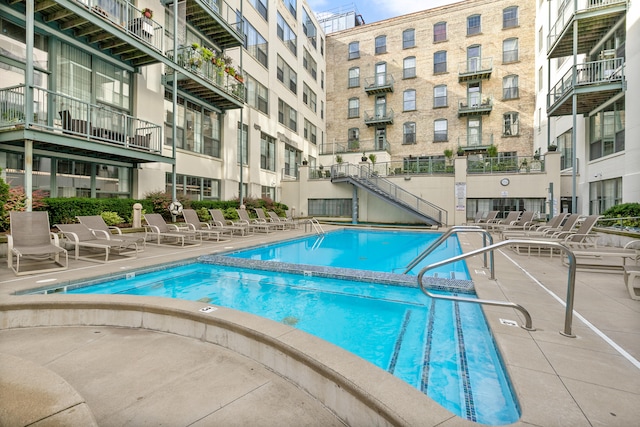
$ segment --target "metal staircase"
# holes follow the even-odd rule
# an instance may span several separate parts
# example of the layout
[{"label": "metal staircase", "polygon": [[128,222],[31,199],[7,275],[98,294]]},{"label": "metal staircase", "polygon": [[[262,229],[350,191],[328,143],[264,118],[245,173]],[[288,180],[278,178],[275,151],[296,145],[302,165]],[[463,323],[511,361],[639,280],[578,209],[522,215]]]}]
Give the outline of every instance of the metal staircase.
[{"label": "metal staircase", "polygon": [[331,166],[331,181],[334,183],[348,183],[365,190],[374,195],[399,208],[417,217],[421,220],[430,225],[442,226],[447,224],[447,211],[407,191],[385,178],[379,176],[372,172],[369,164],[357,165],[346,163]]}]

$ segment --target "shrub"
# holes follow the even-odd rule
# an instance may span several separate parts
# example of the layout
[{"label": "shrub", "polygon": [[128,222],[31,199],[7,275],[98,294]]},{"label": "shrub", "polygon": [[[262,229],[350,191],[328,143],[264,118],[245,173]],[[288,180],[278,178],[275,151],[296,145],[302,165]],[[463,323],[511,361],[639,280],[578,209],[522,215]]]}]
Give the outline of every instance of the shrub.
[{"label": "shrub", "polygon": [[636,217],[633,219],[623,220],[621,224],[626,227],[640,227],[640,219],[637,218],[640,217],[640,203],[626,203],[611,207],[601,214],[606,218],[623,218]]},{"label": "shrub", "polygon": [[110,212],[106,211],[108,212],[103,212],[100,214],[103,219],[108,226],[114,226],[122,224],[124,222],[123,218],[119,216],[117,212]]}]

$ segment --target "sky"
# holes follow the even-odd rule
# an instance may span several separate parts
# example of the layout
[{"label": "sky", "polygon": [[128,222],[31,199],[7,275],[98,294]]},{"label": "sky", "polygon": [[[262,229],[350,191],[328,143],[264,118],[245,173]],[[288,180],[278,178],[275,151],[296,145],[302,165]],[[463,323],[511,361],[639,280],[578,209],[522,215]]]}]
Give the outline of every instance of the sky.
[{"label": "sky", "polygon": [[367,24],[386,19],[403,15],[421,10],[429,9],[440,6],[454,3],[462,0],[429,0],[425,1],[415,0],[306,0],[313,12],[323,12],[341,8],[344,10],[351,10],[356,9]]}]

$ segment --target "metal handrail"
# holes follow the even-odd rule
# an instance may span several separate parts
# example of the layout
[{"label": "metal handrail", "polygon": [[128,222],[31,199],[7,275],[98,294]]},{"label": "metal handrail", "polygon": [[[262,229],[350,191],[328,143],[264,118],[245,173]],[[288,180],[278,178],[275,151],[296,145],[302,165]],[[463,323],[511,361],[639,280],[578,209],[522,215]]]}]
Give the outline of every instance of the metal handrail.
[{"label": "metal handrail", "polygon": [[[493,237],[487,230],[477,226],[454,226],[445,232],[419,255],[406,266],[403,274],[407,274],[419,263],[436,249],[441,244],[447,240],[450,236],[459,232],[480,232],[483,236],[483,247],[487,247],[487,236],[489,239],[489,245],[493,245]],[[493,252],[490,253],[491,265],[491,271],[493,271]],[[485,252],[484,257],[484,267],[487,268],[487,257]],[[491,279],[495,279],[492,276]]]},{"label": "metal handrail", "polygon": [[[475,299],[453,296],[434,294],[430,293],[424,286],[422,278],[428,270],[491,251],[503,246],[511,246],[516,245],[547,247],[553,249],[558,249],[566,253],[569,263],[564,329],[560,334],[568,337],[575,338],[571,331],[573,312],[575,283],[576,263],[575,256],[571,250],[560,243],[534,240],[507,240],[441,261],[432,264],[423,268],[419,273],[417,277],[418,284],[423,293],[432,298],[466,302],[489,305],[511,307],[516,309],[522,312],[525,318],[525,322],[524,329],[533,331],[531,316],[525,308],[518,304],[510,302],[489,300]],[[491,279],[495,277],[492,264],[491,269]]]}]

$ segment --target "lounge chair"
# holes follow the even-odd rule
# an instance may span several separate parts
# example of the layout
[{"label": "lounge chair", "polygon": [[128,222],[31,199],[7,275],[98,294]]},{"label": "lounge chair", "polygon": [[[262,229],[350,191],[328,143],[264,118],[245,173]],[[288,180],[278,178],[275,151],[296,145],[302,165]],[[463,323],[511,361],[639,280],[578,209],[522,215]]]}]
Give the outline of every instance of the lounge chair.
[{"label": "lounge chair", "polygon": [[268,211],[267,213],[271,222],[276,223],[283,224],[285,228],[291,229],[295,227],[295,226],[292,221],[290,221],[277,215],[274,211]]},{"label": "lounge chair", "polygon": [[267,233],[270,233],[273,228],[271,225],[254,220],[249,217],[248,212],[244,209],[236,209],[237,212],[240,219],[239,223],[246,224],[249,228],[249,230],[254,231],[258,230],[259,231]]},{"label": "lounge chair", "polygon": [[210,225],[215,229],[219,229],[222,233],[226,233],[232,235],[236,233],[240,233],[242,237],[249,233],[249,228],[246,224],[234,223],[226,219],[224,215],[220,209],[209,209],[209,212],[212,218]]},{"label": "lounge chair", "polygon": [[202,244],[202,236],[194,231],[192,230],[181,230],[174,224],[167,224],[163,217],[159,214],[143,214],[144,218],[147,224],[145,227],[145,232],[146,240],[150,242],[147,236],[152,236],[157,245],[168,244],[174,246],[179,245],[180,247],[191,246],[196,246]]},{"label": "lounge chair", "polygon": [[[135,241],[112,240],[107,238],[102,238],[98,237],[85,224],[56,224],[56,226],[62,233],[64,238],[62,242],[74,246],[75,260],[82,260],[105,263],[109,261],[109,257],[112,252],[121,255],[132,255],[137,258],[138,247]],[[86,249],[85,254],[80,254],[81,249]]]},{"label": "lounge chair", "polygon": [[[548,221],[544,223],[536,223],[532,222],[529,226],[525,226],[522,230],[507,230],[503,231],[503,239],[507,236],[512,236],[516,238],[529,235],[539,235],[550,230],[558,231],[570,214],[568,213],[562,213],[553,217]],[[580,217],[576,215],[575,219],[577,220]]]},{"label": "lounge chair", "polygon": [[625,266],[624,271],[624,281],[630,295],[631,299],[636,300],[640,300],[640,266]]},{"label": "lounge chair", "polygon": [[[601,215],[590,215],[585,218],[577,229],[573,228],[569,231],[562,231],[553,233],[549,236],[529,237],[521,237],[517,239],[549,242],[556,242],[564,245],[571,249],[578,248],[595,247],[598,236],[590,233]],[[524,245],[529,255],[532,249],[537,249],[539,255],[544,250],[549,250],[550,256],[553,256],[555,250],[546,247],[531,245]],[[517,244],[512,247],[516,252],[521,253],[521,247]]]},{"label": "lounge chair", "polygon": [[479,224],[479,226],[486,229],[490,231],[495,231],[498,226],[505,225],[511,225],[518,220],[521,214],[521,211],[510,211],[505,218],[501,219],[496,219],[488,221],[483,224]]},{"label": "lounge chair", "polygon": [[[43,211],[31,212],[10,211],[10,234],[8,235],[7,266],[18,276],[23,275],[64,270],[68,268],[68,255],[66,250],[60,246],[58,237],[55,233],[51,233],[50,229],[48,213]],[[48,263],[46,268],[41,268],[45,266],[44,261],[53,261],[53,267]],[[64,256],[64,263],[60,259],[60,255]],[[35,261],[25,263],[27,259]],[[39,268],[31,268],[38,265]],[[13,261],[15,256],[15,266]]]},{"label": "lounge chair", "polygon": [[145,237],[137,234],[123,234],[121,228],[114,226],[108,226],[101,215],[94,215],[92,216],[76,216],[76,217],[80,223],[85,225],[94,232],[97,237],[102,237],[106,239],[117,240],[128,242],[135,242],[139,252],[143,251],[146,245]]},{"label": "lounge chair", "polygon": [[299,220],[293,217],[290,210],[287,210],[285,211],[286,215],[286,220],[292,223],[293,225],[292,229],[293,228],[299,228]]},{"label": "lounge chair", "polygon": [[190,231],[194,231],[200,234],[203,239],[205,238],[208,240],[215,236],[216,241],[219,242],[220,240],[220,235],[224,232],[221,230],[217,230],[207,223],[201,221],[196,211],[192,209],[183,209],[182,214],[186,224]]},{"label": "lounge chair", "polygon": [[267,218],[262,208],[258,208],[253,210],[256,212],[257,217],[256,222],[267,224],[272,228],[270,229],[280,230],[284,230],[287,228],[285,224],[279,222],[274,222],[271,218]]},{"label": "lounge chair", "polygon": [[540,238],[563,238],[574,231],[574,228],[582,215],[576,214],[572,214],[567,216],[562,226],[558,227],[546,228],[542,230],[525,231],[524,235],[517,233],[508,232],[503,233],[503,238],[508,240],[511,239],[534,239],[536,240]]},{"label": "lounge chair", "polygon": [[485,212],[481,211],[477,211],[472,221],[470,222],[464,223],[461,225],[474,225],[480,222],[485,214]]},{"label": "lounge chair", "polygon": [[502,234],[506,231],[511,230],[523,230],[531,226],[535,212],[531,211],[523,211],[517,220],[512,222],[508,224],[495,224],[492,228],[496,231]]},{"label": "lounge chair", "polygon": [[490,222],[494,222],[498,220],[497,215],[498,217],[499,211],[495,210],[494,211],[490,211],[483,217],[476,222],[470,223],[466,223],[463,225],[471,225],[482,226],[482,224],[486,224]]},{"label": "lounge chair", "polygon": [[[576,260],[576,268],[583,271],[602,272],[617,272],[624,271],[626,267],[638,266],[638,261],[640,261],[640,240],[634,240],[625,244],[625,247],[595,247],[584,249],[572,250]],[[568,258],[564,255],[563,264],[568,265]]]}]

